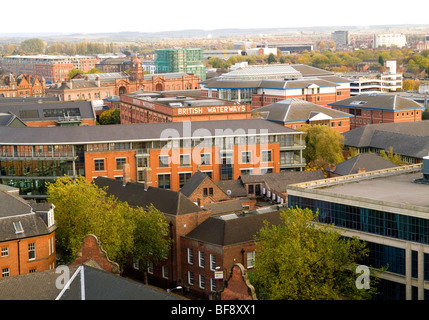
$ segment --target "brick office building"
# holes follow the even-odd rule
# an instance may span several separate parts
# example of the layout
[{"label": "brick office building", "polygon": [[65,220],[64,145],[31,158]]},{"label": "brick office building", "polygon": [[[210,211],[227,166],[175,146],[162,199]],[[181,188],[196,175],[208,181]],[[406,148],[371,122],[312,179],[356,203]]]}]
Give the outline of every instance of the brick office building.
[{"label": "brick office building", "polygon": [[24,73],[42,77],[49,83],[53,83],[66,80],[70,71],[74,68],[82,70],[83,72],[87,72],[95,67],[97,60],[96,58],[89,56],[72,56],[50,55],[29,55],[27,56],[8,56],[3,58],[2,63],[2,67],[5,72],[11,72],[15,74],[19,74]]},{"label": "brick office building", "polygon": [[121,124],[138,123],[171,122],[194,121],[228,120],[241,119],[251,119],[250,104],[240,104],[226,100],[211,98],[206,98],[187,95],[185,90],[178,93],[172,92],[146,92],[138,91],[130,94],[120,95]]},{"label": "brick office building", "polygon": [[350,97],[350,80],[336,76],[331,72],[305,65],[296,64],[298,65],[273,65],[251,66],[232,71],[215,78],[200,82],[203,95],[209,97],[215,97],[228,100],[251,104],[253,109],[290,98],[296,98],[321,105],[325,106],[332,102],[342,99]]},{"label": "brick office building", "polygon": [[125,125],[67,127],[29,128],[0,127],[0,177],[2,183],[19,187],[22,195],[29,197],[46,196],[45,183],[65,174],[74,177],[81,174],[90,181],[99,176],[122,179],[124,165],[129,163],[131,179],[154,186],[178,191],[182,180],[190,173],[199,171],[211,172],[211,176],[214,181],[235,179],[244,174],[258,174],[266,171],[279,172],[285,170],[302,170],[306,165],[301,153],[305,147],[302,132],[281,126],[264,120],[246,119],[242,120],[227,120]]},{"label": "brick office building", "polygon": [[354,116],[350,120],[350,129],[356,128],[370,124],[409,122],[417,121],[421,121],[424,108],[422,105],[410,99],[401,97],[394,94],[361,94],[349,98],[328,104],[333,109],[349,113]]},{"label": "brick office building", "polygon": [[54,223],[54,207],[50,204],[41,204],[33,202],[27,202],[17,195],[18,190],[14,190],[3,186],[0,191],[0,278],[54,269],[56,265],[55,234],[56,227]]}]

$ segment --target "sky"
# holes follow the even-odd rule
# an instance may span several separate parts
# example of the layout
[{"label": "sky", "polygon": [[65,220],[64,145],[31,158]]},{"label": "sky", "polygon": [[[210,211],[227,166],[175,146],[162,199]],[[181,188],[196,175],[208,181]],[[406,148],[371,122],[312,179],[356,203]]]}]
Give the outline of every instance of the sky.
[{"label": "sky", "polygon": [[2,1],[0,16],[0,34],[49,32],[70,33],[94,33],[132,31],[141,32],[150,32],[195,29],[211,30],[229,28],[284,28],[326,26],[355,26],[399,24],[428,24],[429,0],[415,0],[409,3],[403,1],[371,0],[348,1],[332,0],[327,1],[317,0],[265,0],[243,1],[221,0],[209,1],[185,0],[169,0],[165,1],[141,0],[110,1],[92,0],[55,1],[49,0],[39,1],[21,0],[18,5],[12,1]]}]

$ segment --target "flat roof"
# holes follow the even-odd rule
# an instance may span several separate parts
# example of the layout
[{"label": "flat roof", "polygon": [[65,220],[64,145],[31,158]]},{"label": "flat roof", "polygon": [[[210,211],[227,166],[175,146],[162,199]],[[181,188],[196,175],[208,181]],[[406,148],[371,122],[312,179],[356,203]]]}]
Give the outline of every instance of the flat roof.
[{"label": "flat roof", "polygon": [[350,175],[291,185],[288,188],[288,194],[290,195],[330,202],[383,211],[429,219],[429,184],[420,183],[414,182],[423,178],[422,164],[416,164]]}]

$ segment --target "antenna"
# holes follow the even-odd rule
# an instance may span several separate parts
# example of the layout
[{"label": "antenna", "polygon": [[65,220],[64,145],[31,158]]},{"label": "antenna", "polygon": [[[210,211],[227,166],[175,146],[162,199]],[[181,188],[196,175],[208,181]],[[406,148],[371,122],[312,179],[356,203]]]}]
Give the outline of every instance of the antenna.
[{"label": "antenna", "polygon": [[232,193],[231,190],[227,190],[226,192],[228,196],[231,196]]}]

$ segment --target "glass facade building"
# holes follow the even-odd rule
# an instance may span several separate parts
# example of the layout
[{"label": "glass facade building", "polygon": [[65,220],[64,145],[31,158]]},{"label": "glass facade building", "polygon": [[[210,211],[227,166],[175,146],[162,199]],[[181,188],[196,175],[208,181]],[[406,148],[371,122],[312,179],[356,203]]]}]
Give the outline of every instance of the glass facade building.
[{"label": "glass facade building", "polygon": [[[421,175],[421,169],[412,175],[401,173],[385,176],[383,172],[378,174],[379,182],[375,181],[374,176],[368,177],[364,174],[345,177],[340,180],[328,179],[312,186],[306,185],[296,185],[288,189],[288,207],[310,208],[314,213],[318,212],[318,222],[331,224],[346,232],[346,236],[356,236],[366,242],[370,252],[369,257],[359,263],[375,268],[388,267],[379,285],[378,293],[373,299],[400,300],[418,300],[429,299],[429,210],[426,206],[426,202],[419,201],[419,192],[429,191],[429,185],[415,184],[412,179]],[[416,195],[416,202],[407,204],[401,199],[392,198],[389,204],[383,197],[399,187],[399,182],[403,194],[399,198],[404,198],[410,191],[410,202]],[[358,194],[358,188],[372,188],[371,192],[375,193],[373,197],[369,196],[365,198]],[[359,182],[362,177],[366,179],[363,185]],[[416,165],[412,165],[410,171],[415,170]],[[384,190],[378,190],[379,185],[384,187]],[[410,190],[404,189],[408,185]]]}]

